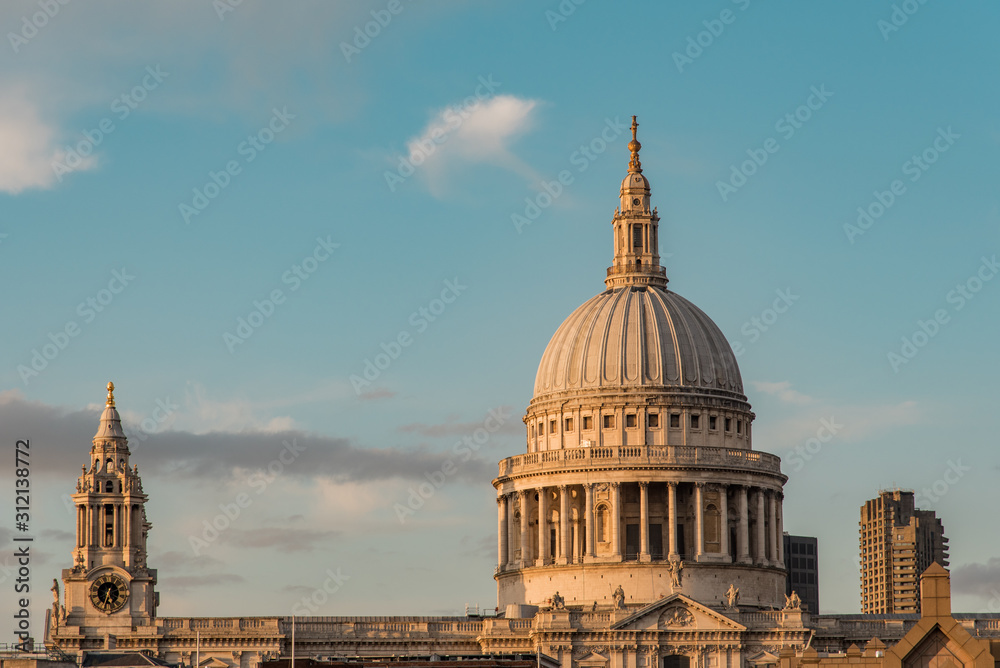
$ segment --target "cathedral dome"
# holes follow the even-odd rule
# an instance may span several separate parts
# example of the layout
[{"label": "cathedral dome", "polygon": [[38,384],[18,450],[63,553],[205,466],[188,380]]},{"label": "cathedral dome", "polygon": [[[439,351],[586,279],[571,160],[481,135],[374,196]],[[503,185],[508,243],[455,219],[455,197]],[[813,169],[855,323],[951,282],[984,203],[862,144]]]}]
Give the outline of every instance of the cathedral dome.
[{"label": "cathedral dome", "polygon": [[727,340],[715,323],[695,305],[672,291],[650,286],[613,289],[593,297],[574,311],[555,332],[541,358],[534,386],[534,397],[566,391],[666,387],[724,391],[743,395],[743,385],[735,356]]}]

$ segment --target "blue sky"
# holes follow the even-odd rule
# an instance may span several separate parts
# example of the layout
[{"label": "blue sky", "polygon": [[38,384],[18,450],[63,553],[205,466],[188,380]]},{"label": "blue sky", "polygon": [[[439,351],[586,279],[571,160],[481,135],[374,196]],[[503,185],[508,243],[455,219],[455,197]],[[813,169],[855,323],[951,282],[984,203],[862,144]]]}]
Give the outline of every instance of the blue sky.
[{"label": "blue sky", "polygon": [[[938,511],[950,541],[957,610],[1000,610],[999,544],[980,518],[1000,501],[995,331],[1000,324],[1000,281],[992,281],[999,244],[996,6],[991,3],[767,3],[491,2],[220,3],[68,3],[42,19],[40,2],[7,2],[0,10],[0,138],[0,273],[8,288],[0,305],[5,340],[0,352],[0,432],[5,449],[27,436],[35,449],[36,583],[44,584],[70,563],[72,517],[61,503],[86,457],[107,380],[113,380],[150,500],[150,565],[160,567],[161,615],[287,614],[334,571],[350,577],[314,615],[448,613],[495,602],[495,461],[523,451],[522,416],[547,339],[574,308],[599,291],[613,252],[609,224],[626,167],[629,115],[638,114],[643,166],[661,215],[661,250],[672,289],[705,309],[737,348],[748,395],[756,413],[754,446],[784,458],[786,530],[819,537],[823,612],[858,612],[857,523],[859,505],[885,487],[924,489],[923,506]],[[255,500],[222,536],[196,555],[189,538],[247,488]],[[400,522],[392,507],[450,458],[458,469],[417,514]],[[470,461],[456,460],[455,444],[481,427],[492,409],[507,418]],[[249,483],[292,442],[309,446],[259,491]],[[350,381],[399,336],[409,343],[365,385]],[[13,510],[0,519],[0,550],[12,552]],[[824,420],[841,425],[827,443],[812,442]],[[769,313],[779,293],[791,296],[785,313]],[[546,199],[563,170],[573,181]],[[46,585],[35,598],[39,615],[50,600]]]}]

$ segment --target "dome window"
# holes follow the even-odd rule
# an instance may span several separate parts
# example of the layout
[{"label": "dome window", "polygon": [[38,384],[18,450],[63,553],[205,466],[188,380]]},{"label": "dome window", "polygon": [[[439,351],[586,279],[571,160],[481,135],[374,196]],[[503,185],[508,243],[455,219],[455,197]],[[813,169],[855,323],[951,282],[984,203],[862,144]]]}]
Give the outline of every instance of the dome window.
[{"label": "dome window", "polygon": [[670,416],[670,421],[669,426],[672,428],[680,428],[680,414],[672,413]]},{"label": "dome window", "polygon": [[713,431],[717,430],[717,416],[710,416],[709,419],[709,428],[712,432]]},{"label": "dome window", "polygon": [[725,423],[725,431],[727,432],[731,432],[732,430],[732,422],[731,418],[726,417],[724,421]]},{"label": "dome window", "polygon": [[549,434],[553,434],[557,433],[557,421],[553,419],[554,420],[550,420],[549,429]]},{"label": "dome window", "polygon": [[700,415],[696,414],[692,414],[690,417],[690,427],[693,429],[699,429],[700,419]]},{"label": "dome window", "polygon": [[651,413],[647,415],[648,428],[659,428],[659,414],[655,413]]},{"label": "dome window", "polygon": [[736,430],[738,434],[742,434],[742,420],[737,420],[736,425],[737,425],[737,429]]},{"label": "dome window", "polygon": [[603,429],[610,429],[615,427],[615,415],[603,415]]},{"label": "dome window", "polygon": [[571,418],[565,418],[565,431],[568,432],[572,432],[573,430],[573,418],[569,417]]},{"label": "dome window", "polygon": [[583,420],[582,428],[585,430],[593,430],[593,420],[592,416],[585,416],[581,419]]},{"label": "dome window", "polygon": [[636,414],[627,414],[625,417],[626,427],[631,428],[635,428],[637,423],[636,420]]}]

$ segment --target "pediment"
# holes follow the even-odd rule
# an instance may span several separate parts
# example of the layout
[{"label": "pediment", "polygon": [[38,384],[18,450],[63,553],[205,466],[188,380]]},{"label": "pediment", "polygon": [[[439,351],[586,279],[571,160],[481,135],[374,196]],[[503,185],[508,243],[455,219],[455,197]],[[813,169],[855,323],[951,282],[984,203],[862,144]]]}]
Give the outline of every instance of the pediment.
[{"label": "pediment", "polygon": [[230,668],[230,665],[224,661],[218,658],[214,657],[210,657],[203,660],[199,663],[199,668]]},{"label": "pediment", "polygon": [[778,656],[768,651],[762,651],[747,658],[748,664],[755,665],[777,664],[780,661]]},{"label": "pediment", "polygon": [[707,630],[726,631],[745,631],[746,627],[726,616],[713,610],[682,594],[676,593],[659,600],[637,611],[612,625],[611,629],[634,630],[699,631]]},{"label": "pediment", "polygon": [[600,668],[608,665],[608,658],[607,656],[595,651],[590,651],[584,656],[579,658],[575,663],[577,665],[588,668]]}]

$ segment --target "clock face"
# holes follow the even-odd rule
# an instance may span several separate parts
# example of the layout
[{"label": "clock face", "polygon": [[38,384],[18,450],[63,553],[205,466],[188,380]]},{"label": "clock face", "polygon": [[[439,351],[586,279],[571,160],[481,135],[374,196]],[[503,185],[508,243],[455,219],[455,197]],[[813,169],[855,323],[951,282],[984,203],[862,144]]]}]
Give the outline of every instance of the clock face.
[{"label": "clock face", "polygon": [[91,584],[90,591],[90,599],[95,608],[103,612],[110,614],[119,610],[127,603],[129,594],[128,584],[119,576],[115,574],[108,574],[100,577]]}]

